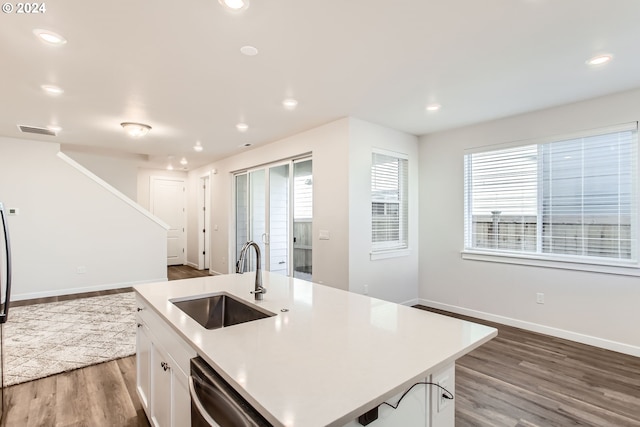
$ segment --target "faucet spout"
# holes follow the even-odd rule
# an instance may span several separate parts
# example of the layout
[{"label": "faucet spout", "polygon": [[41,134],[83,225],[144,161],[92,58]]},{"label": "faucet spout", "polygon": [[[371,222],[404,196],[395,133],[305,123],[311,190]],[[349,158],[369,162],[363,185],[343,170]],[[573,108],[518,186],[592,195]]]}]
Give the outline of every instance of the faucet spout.
[{"label": "faucet spout", "polygon": [[254,247],[256,254],[256,274],[254,291],[250,292],[255,295],[255,300],[262,300],[264,295],[267,291],[262,284],[261,259],[261,254],[259,246],[255,241],[248,241],[242,247],[236,266],[236,273],[242,274],[246,268],[246,255],[250,247]]}]

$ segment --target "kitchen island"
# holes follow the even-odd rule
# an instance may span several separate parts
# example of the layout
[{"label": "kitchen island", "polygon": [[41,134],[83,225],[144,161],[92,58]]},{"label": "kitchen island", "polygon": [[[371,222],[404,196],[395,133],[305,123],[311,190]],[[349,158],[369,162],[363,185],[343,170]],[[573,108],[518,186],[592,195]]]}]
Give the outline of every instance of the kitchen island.
[{"label": "kitchen island", "polygon": [[[429,426],[454,426],[454,400],[443,399],[443,391],[433,386],[423,385],[414,388],[395,410],[381,403],[386,401],[395,405],[401,394],[418,382],[436,382],[454,394],[454,361],[498,334],[492,328],[264,271],[263,282],[268,291],[260,302],[253,297],[255,273],[214,276],[135,286],[141,316],[138,331],[148,327],[151,340],[160,341],[159,350],[152,349],[148,337],[138,334],[138,392],[152,424],[161,424],[156,418],[165,416],[179,425],[180,417],[188,417],[188,389],[183,377],[188,375],[188,358],[197,354],[215,370],[271,424],[279,426],[359,426],[358,417],[379,406],[379,418],[371,423],[372,427],[395,424]],[[224,328],[207,330],[171,302],[224,292],[274,314],[270,317]],[[164,371],[172,364],[179,375],[165,382],[149,381],[146,363],[157,367],[159,357]],[[157,403],[159,415],[153,415],[146,401],[161,394],[162,385],[173,388],[166,402],[170,407]],[[158,353],[157,359],[146,356]],[[173,415],[162,413],[173,409]],[[162,351],[173,354],[167,358]]]}]

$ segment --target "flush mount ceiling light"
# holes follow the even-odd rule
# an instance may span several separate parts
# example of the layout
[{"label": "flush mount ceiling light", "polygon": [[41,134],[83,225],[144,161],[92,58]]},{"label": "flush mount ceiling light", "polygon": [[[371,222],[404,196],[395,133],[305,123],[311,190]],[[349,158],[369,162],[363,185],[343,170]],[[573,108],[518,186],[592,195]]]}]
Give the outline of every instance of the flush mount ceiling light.
[{"label": "flush mount ceiling light", "polygon": [[145,124],[132,122],[124,122],[120,124],[131,137],[137,138],[141,137],[145,135],[151,130],[151,126]]},{"label": "flush mount ceiling light", "polygon": [[441,109],[441,105],[439,104],[431,104],[426,107],[426,111],[430,112],[434,112],[439,110]]},{"label": "flush mount ceiling light", "polygon": [[285,108],[291,110],[296,108],[298,104],[298,101],[294,99],[290,98],[283,100],[282,103]]},{"label": "flush mount ceiling light", "polygon": [[249,0],[219,0],[219,3],[224,6],[228,9],[232,11],[239,11],[246,10],[249,6]]},{"label": "flush mount ceiling light", "polygon": [[586,61],[586,64],[592,66],[596,66],[605,64],[611,61],[613,57],[613,55],[609,54],[601,54],[603,55],[598,55],[593,57]]},{"label": "flush mount ceiling light", "polygon": [[248,130],[249,126],[245,123],[238,123],[236,126],[237,130],[240,132],[245,132]]},{"label": "flush mount ceiling light", "polygon": [[48,129],[51,131],[56,133],[56,134],[60,132],[63,129],[60,126],[56,125],[48,125],[47,128]]},{"label": "flush mount ceiling light", "polygon": [[203,151],[203,147],[200,142],[201,141],[197,141],[195,145],[193,147],[194,151],[198,152],[202,152]]},{"label": "flush mount ceiling light", "polygon": [[33,32],[39,39],[49,44],[54,45],[63,45],[67,43],[67,40],[62,36],[54,32],[46,30],[40,29],[34,29]]},{"label": "flush mount ceiling light", "polygon": [[186,166],[188,163],[187,159],[184,157],[180,160],[180,164],[184,166]]},{"label": "flush mount ceiling light", "polygon": [[255,56],[258,54],[258,50],[256,47],[249,45],[245,45],[240,48],[240,52],[245,55],[248,56]]},{"label": "flush mount ceiling light", "polygon": [[64,93],[63,89],[57,86],[53,85],[41,85],[41,89],[47,94],[51,96],[58,96]]}]

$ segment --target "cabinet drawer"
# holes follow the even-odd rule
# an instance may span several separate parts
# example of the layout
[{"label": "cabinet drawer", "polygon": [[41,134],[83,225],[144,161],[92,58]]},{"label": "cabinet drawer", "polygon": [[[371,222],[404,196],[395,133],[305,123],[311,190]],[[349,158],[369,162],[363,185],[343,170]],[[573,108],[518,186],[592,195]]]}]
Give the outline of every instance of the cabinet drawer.
[{"label": "cabinet drawer", "polygon": [[173,330],[171,326],[166,322],[140,297],[136,295],[137,314],[139,323],[144,323],[149,329],[152,341],[167,352],[176,363],[176,368],[182,371],[184,375],[188,376],[190,371],[190,359],[197,355],[195,351]]}]

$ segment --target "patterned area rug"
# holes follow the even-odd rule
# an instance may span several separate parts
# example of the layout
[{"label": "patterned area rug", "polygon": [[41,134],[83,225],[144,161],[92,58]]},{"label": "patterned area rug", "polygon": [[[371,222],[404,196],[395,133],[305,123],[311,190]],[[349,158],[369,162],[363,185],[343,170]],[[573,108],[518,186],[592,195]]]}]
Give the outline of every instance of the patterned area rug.
[{"label": "patterned area rug", "polygon": [[12,385],[135,354],[136,338],[135,305],[134,291],[116,294],[10,308],[8,322],[4,325],[5,385]]}]

